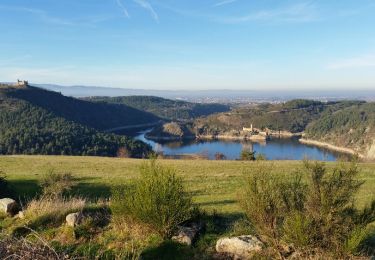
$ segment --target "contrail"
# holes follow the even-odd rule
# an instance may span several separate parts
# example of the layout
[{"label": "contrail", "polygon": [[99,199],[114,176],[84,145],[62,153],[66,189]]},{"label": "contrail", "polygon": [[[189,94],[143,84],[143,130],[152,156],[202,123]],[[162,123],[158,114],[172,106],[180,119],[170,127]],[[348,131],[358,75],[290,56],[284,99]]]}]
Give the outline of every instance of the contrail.
[{"label": "contrail", "polygon": [[220,6],[225,5],[236,2],[238,0],[224,0],[220,2],[219,2],[214,5],[214,7],[216,7]]},{"label": "contrail", "polygon": [[149,2],[145,0],[132,0],[136,3],[143,8],[149,11],[151,14],[155,21],[159,22],[159,17],[158,15],[153,8]]},{"label": "contrail", "polygon": [[130,16],[126,8],[122,2],[120,1],[122,0],[116,0],[117,5],[120,7],[124,14],[127,18],[130,18]]}]

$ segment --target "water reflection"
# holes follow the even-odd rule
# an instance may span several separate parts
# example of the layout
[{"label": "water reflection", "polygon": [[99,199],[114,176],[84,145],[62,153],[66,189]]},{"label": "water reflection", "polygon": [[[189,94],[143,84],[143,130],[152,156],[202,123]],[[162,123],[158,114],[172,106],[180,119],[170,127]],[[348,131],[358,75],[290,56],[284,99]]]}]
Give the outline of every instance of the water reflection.
[{"label": "water reflection", "polygon": [[136,137],[136,139],[141,140],[151,145],[154,150],[158,152],[162,152],[166,155],[202,154],[206,155],[210,159],[215,159],[215,153],[223,153],[227,159],[234,160],[239,158],[242,150],[254,151],[258,154],[260,153],[266,156],[267,160],[301,160],[305,158],[313,160],[332,161],[336,161],[340,155],[331,151],[324,149],[299,143],[298,139],[294,138],[282,139],[275,138],[263,143],[245,141],[223,140],[196,140],[170,141],[160,141],[156,142],[151,140],[146,139],[144,135],[147,131],[139,133]]}]

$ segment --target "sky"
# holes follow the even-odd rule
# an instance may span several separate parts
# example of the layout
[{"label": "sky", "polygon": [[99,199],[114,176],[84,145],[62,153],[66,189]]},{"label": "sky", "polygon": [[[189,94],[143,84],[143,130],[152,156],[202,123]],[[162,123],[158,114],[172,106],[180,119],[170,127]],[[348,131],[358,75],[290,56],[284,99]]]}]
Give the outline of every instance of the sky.
[{"label": "sky", "polygon": [[185,90],[212,89],[278,90],[285,89],[375,89],[375,0],[140,0],[0,0],[0,82],[14,81],[19,78],[35,83],[45,83],[67,85],[84,85],[129,88]]}]

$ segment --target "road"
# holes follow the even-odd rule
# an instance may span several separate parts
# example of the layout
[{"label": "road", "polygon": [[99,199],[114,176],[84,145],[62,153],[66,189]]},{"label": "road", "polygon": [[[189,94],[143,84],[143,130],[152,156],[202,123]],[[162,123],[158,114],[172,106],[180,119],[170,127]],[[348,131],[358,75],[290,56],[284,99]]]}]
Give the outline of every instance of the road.
[{"label": "road", "polygon": [[115,131],[131,129],[135,128],[152,127],[157,125],[163,122],[162,120],[156,122],[143,124],[131,125],[121,126],[109,129],[105,129],[104,132],[115,132]]}]

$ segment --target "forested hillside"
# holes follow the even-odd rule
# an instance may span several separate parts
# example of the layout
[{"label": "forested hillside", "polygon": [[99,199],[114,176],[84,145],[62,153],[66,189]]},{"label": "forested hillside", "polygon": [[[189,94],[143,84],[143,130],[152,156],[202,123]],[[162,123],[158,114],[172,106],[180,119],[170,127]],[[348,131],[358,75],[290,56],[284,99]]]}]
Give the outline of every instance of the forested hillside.
[{"label": "forested hillside", "polygon": [[121,97],[92,97],[87,99],[87,100],[105,103],[120,104],[124,104],[133,108],[149,112],[157,116],[165,119],[174,120],[187,120],[216,113],[229,111],[229,106],[221,104],[206,104],[194,103],[176,100],[171,100],[153,96],[125,96]]},{"label": "forested hillside", "polygon": [[[27,91],[19,91],[26,89],[5,88],[1,87],[0,92],[0,154],[44,154],[67,155],[87,155],[110,156],[116,156],[119,152],[123,155],[134,157],[144,157],[151,151],[150,147],[141,142],[133,140],[127,137],[102,133],[90,127],[83,125],[61,116],[54,111],[62,111],[69,106],[60,102],[57,104],[52,104],[57,98],[53,99],[54,95],[48,92],[41,91],[37,101],[45,100],[45,104],[50,104],[55,109],[50,111],[36,105],[37,102],[32,102],[24,101],[28,99],[32,100],[31,96],[24,96],[24,100],[15,98],[21,92],[23,96]],[[79,110],[79,106],[68,109],[67,115],[74,116],[74,109]],[[63,100],[67,100],[73,103],[69,98],[62,97]],[[34,93],[38,90],[32,89],[30,93]],[[77,112],[78,117],[83,115]],[[90,118],[89,114],[85,119]],[[61,106],[59,110],[57,105]]]},{"label": "forested hillside", "polygon": [[375,136],[375,103],[361,103],[344,108],[338,111],[332,111],[328,110],[323,113],[320,118],[311,123],[306,130],[306,137],[312,139],[330,143],[343,147],[352,148],[357,151],[364,154],[368,157],[375,158],[375,148],[374,144]]},{"label": "forested hillside", "polygon": [[195,126],[201,133],[210,134],[223,132],[233,130],[240,130],[244,127],[250,127],[251,123],[255,127],[261,129],[267,128],[276,131],[287,131],[293,133],[303,132],[309,123],[319,118],[324,111],[328,111],[331,113],[340,109],[356,104],[361,104],[364,102],[358,101],[348,101],[323,103],[318,101],[306,100],[294,100],[281,104],[261,104],[255,107],[246,108],[238,108],[226,113],[221,113],[196,120]]},{"label": "forested hillside", "polygon": [[96,103],[64,96],[59,93],[29,86],[25,88],[4,88],[0,90],[4,95],[18,99],[27,101],[32,104],[42,108],[64,118],[96,129],[103,130],[117,127],[150,123],[159,121],[158,117],[152,114],[121,104]]}]

